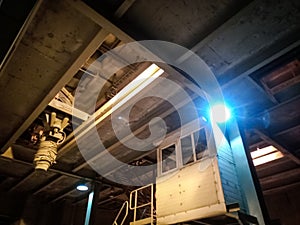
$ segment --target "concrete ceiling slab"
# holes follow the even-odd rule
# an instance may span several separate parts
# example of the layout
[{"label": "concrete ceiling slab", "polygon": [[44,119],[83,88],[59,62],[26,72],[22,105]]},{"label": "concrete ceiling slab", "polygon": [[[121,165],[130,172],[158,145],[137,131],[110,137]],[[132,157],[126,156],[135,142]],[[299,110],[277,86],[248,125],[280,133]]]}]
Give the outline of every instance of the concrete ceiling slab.
[{"label": "concrete ceiling slab", "polygon": [[178,0],[154,1],[149,4],[149,1],[141,0],[135,2],[126,13],[122,19],[135,26],[139,30],[145,34],[150,39],[155,39],[173,42],[190,48],[232,16],[250,1],[245,1],[227,0],[223,1],[219,0],[215,1],[184,1]]},{"label": "concrete ceiling slab", "polygon": [[[1,135],[0,146],[4,145],[14,133],[39,105],[42,100],[47,96],[50,101],[63,86],[57,88],[57,92],[51,93],[52,97],[48,94],[52,89],[64,75],[70,67],[101,29],[101,27],[82,14],[75,9],[70,2],[61,2],[45,1],[41,5],[25,34],[22,38],[21,43],[16,49],[9,62],[1,72],[0,88],[0,95],[3,96],[0,107],[5,119],[0,123],[0,131]],[[44,102],[43,108],[47,106],[48,102]],[[41,107],[40,112],[44,109]]]}]

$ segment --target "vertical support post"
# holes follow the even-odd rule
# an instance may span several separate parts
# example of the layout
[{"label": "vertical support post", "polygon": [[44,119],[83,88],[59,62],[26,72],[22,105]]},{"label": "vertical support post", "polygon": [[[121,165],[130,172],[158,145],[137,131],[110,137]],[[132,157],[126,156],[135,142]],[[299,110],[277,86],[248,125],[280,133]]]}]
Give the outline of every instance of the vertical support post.
[{"label": "vertical support post", "polygon": [[135,197],[134,210],[134,225],[136,221],[136,215],[137,211],[136,213],[137,209],[137,194],[138,194],[136,190],[135,193]]},{"label": "vertical support post", "polygon": [[[256,190],[257,195],[260,205],[263,216],[266,224],[270,224],[271,219],[270,218],[264,198],[260,183],[256,172],[255,166],[254,166],[248,145],[244,145],[245,153],[247,158],[250,171],[252,175],[253,182]],[[246,139],[245,130],[244,126],[238,120],[237,123],[239,130],[243,143],[246,143]]]},{"label": "vertical support post", "polygon": [[151,186],[151,215],[150,213],[151,217],[151,225],[155,224],[153,223],[154,217],[153,212],[154,214],[153,210],[154,212],[154,189],[153,191],[154,187],[154,184],[151,184],[150,188]]},{"label": "vertical support post", "polygon": [[95,217],[97,206],[96,208],[99,198],[99,193],[101,188],[101,184],[97,183],[95,183],[92,185],[92,189],[88,197],[88,203],[86,213],[85,221],[84,225],[87,225],[94,224]]},{"label": "vertical support post", "polygon": [[242,189],[246,198],[249,214],[256,217],[260,225],[265,225],[265,219],[261,209],[261,207],[256,187],[254,183],[255,178],[255,174],[253,174],[250,168],[249,164],[252,164],[248,156],[247,158],[247,152],[245,149],[239,128],[236,120],[233,117],[227,124],[227,128],[229,141],[231,146],[234,159],[236,166],[238,178]]},{"label": "vertical support post", "polygon": [[93,190],[89,193],[88,200],[87,208],[86,212],[85,221],[84,225],[89,225],[91,213],[93,200],[94,196],[94,190]]}]

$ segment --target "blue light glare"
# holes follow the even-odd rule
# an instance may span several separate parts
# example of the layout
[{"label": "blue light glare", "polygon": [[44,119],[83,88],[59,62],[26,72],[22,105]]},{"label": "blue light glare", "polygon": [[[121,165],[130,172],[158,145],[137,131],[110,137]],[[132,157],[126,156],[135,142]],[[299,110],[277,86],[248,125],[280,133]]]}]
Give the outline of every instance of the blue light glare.
[{"label": "blue light glare", "polygon": [[205,116],[201,116],[201,119],[205,122],[207,122],[207,120]]},{"label": "blue light glare", "polygon": [[218,104],[213,105],[210,110],[210,116],[211,120],[216,122],[219,123],[224,123],[230,119],[231,118],[231,114],[230,110],[226,105],[222,103],[218,103]]},{"label": "blue light glare", "polygon": [[87,185],[81,184],[77,186],[76,189],[80,191],[87,191],[89,189]]}]

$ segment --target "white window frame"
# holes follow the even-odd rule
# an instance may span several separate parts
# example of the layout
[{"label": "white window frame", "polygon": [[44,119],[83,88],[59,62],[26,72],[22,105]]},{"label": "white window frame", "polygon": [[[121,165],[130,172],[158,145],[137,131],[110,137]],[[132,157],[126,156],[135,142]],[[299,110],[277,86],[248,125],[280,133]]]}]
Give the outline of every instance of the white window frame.
[{"label": "white window frame", "polygon": [[[158,162],[158,176],[162,176],[172,172],[176,170],[181,167],[178,165],[180,165],[179,154],[181,155],[179,151],[178,150],[178,141],[174,141],[176,142],[169,143],[168,145],[161,146],[163,147],[158,148],[157,154]],[[173,145],[174,145],[175,147],[175,162],[176,164],[175,168],[169,170],[165,172],[162,172],[162,165],[163,167],[162,158],[162,151],[167,148]]]},{"label": "white window frame", "polygon": [[[190,165],[200,161],[203,159],[197,159],[195,146],[194,133],[204,128],[205,132],[207,148],[205,151],[209,151],[211,149],[212,151],[216,151],[215,143],[214,140],[207,139],[209,138],[209,133],[211,130],[211,128],[209,124],[203,124],[202,122],[202,126],[195,128],[194,123],[199,121],[200,120],[195,120],[184,126],[179,129],[178,128],[179,132],[178,131],[174,132],[167,137],[166,138],[162,144],[157,149],[157,176],[159,177],[174,172],[174,171]],[[175,145],[176,162],[176,166],[175,168],[165,172],[162,172],[162,150],[170,146]],[[193,153],[193,162],[189,163],[190,164],[183,165],[182,153],[181,144],[181,139],[185,137],[190,136],[191,137]],[[182,135],[181,137],[180,135],[180,131]],[[204,157],[206,157],[206,154],[204,154]]]},{"label": "white window frame", "polygon": [[[195,132],[191,132],[193,133],[190,133],[179,138],[179,145],[178,143],[180,155],[181,156],[179,162],[180,160],[180,167],[185,167],[185,166],[193,163],[197,161],[196,160],[195,148],[193,135],[191,135]],[[191,162],[187,164],[184,165],[183,162],[182,154],[181,141],[183,138],[187,137],[190,136],[192,145],[193,158],[193,162]]]}]

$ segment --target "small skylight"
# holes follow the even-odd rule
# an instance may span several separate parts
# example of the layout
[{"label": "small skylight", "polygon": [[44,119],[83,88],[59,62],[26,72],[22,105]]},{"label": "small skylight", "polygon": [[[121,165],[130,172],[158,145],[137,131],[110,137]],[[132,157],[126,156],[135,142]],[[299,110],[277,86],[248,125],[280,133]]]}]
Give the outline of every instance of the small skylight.
[{"label": "small skylight", "polygon": [[254,167],[255,166],[256,166],[264,164],[268,162],[273,161],[277,159],[281,158],[284,156],[278,149],[271,145],[260,149],[259,148],[256,150],[250,153],[253,160]]}]

